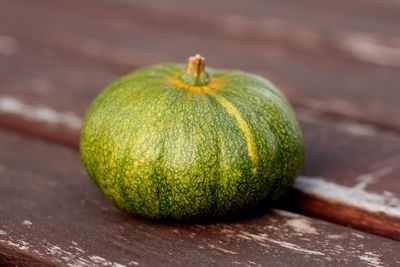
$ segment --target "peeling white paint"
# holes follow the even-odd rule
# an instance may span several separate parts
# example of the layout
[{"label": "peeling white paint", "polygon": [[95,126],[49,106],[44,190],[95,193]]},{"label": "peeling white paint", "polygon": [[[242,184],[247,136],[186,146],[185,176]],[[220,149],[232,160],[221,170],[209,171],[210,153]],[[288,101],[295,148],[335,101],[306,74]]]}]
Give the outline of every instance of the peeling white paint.
[{"label": "peeling white paint", "polygon": [[4,243],[10,246],[14,247],[18,249],[24,250],[28,250],[30,247],[25,245],[18,242],[14,242],[10,240],[0,240],[1,243]]},{"label": "peeling white paint", "polygon": [[286,225],[290,227],[297,232],[303,234],[318,234],[318,232],[316,228],[312,226],[310,220],[303,218],[304,219],[297,218],[295,219],[291,219],[287,221],[286,220]]},{"label": "peeling white paint", "polygon": [[10,56],[16,54],[18,49],[18,44],[17,40],[13,37],[4,35],[0,35],[0,55]]},{"label": "peeling white paint", "polygon": [[[73,246],[71,246],[69,247],[73,249],[76,250],[81,253],[85,253],[85,251],[77,246],[77,244]],[[73,242],[71,243],[75,243],[77,242]]]},{"label": "peeling white paint", "polygon": [[307,194],[310,194],[324,199],[328,199],[332,201],[363,209],[370,212],[387,214],[387,216],[400,218],[400,199],[388,194],[381,195],[376,193],[368,192],[361,188],[349,187],[340,185],[323,178],[313,177],[299,176],[294,187]]},{"label": "peeling white paint", "polygon": [[234,255],[236,255],[240,253],[236,252],[226,249],[210,244],[209,247],[220,251],[226,253]]},{"label": "peeling white paint", "polygon": [[32,222],[28,220],[24,220],[22,223],[22,225],[29,226],[33,225],[32,224]]},{"label": "peeling white paint", "polygon": [[6,235],[6,232],[2,230],[0,230],[0,235]]},{"label": "peeling white paint", "polygon": [[[64,263],[68,266],[73,267],[99,266],[122,267],[127,266],[122,264],[115,262],[110,261],[99,256],[94,255],[90,256],[83,255],[79,250],[72,252],[53,244],[43,239],[40,243],[33,245],[26,241],[22,239],[18,238],[14,238],[10,236],[6,236],[5,231],[1,230],[0,235],[2,235],[0,239],[0,243],[3,243],[21,250],[28,250],[36,255],[40,257],[46,256],[51,256],[53,260],[59,263]],[[77,246],[78,245],[76,242],[72,242]]]},{"label": "peeling white paint", "polygon": [[269,238],[264,234],[253,234],[243,231],[237,236],[246,239],[252,239],[257,241],[261,241],[259,244],[262,246],[268,246],[262,242],[267,240],[268,242],[276,244],[280,246],[294,251],[311,255],[318,255],[322,256],[326,254],[319,251],[311,250],[309,250],[301,247],[295,244],[284,241],[274,240],[276,239]]},{"label": "peeling white paint", "polygon": [[285,248],[291,249],[291,250],[299,252],[304,253],[311,255],[318,255],[322,256],[326,254],[323,253],[318,251],[305,249],[295,244],[283,241],[280,241],[272,239],[268,239],[269,242],[274,243],[281,246]]},{"label": "peeling white paint", "polygon": [[82,122],[81,118],[77,116],[70,112],[60,112],[53,109],[49,107],[43,106],[35,106],[27,104],[16,98],[11,96],[0,96],[0,113],[10,113],[10,114],[23,116],[25,118],[33,121],[37,121],[65,125],[70,128],[79,129]]},{"label": "peeling white paint", "polygon": [[273,209],[273,212],[281,216],[289,218],[303,218],[305,217],[299,214],[283,210],[277,209]]},{"label": "peeling white paint", "polygon": [[[237,234],[237,237],[248,240],[251,240],[254,239],[246,235],[241,234]],[[257,241],[261,241],[263,240],[259,240]]]},{"label": "peeling white paint", "polygon": [[372,252],[366,252],[364,255],[358,256],[360,260],[361,260],[367,263],[367,265],[375,267],[382,267],[384,266],[378,255],[377,255]]},{"label": "peeling white paint", "polygon": [[225,235],[229,237],[233,236],[235,233],[235,231],[231,229],[227,228],[222,228],[220,232]]},{"label": "peeling white paint", "polygon": [[193,239],[194,238],[195,238],[197,234],[195,233],[189,233],[188,236]]},{"label": "peeling white paint", "polygon": [[67,265],[71,267],[80,266],[91,266],[96,265],[116,267],[121,267],[126,266],[119,263],[109,261],[99,256],[93,255],[88,257],[84,256],[79,253],[75,252],[73,253],[62,248],[58,246],[50,244],[51,243],[47,243],[44,247],[48,254],[52,256],[56,259],[62,259]]},{"label": "peeling white paint", "polygon": [[137,265],[135,266],[139,265],[139,263],[135,261],[131,261],[127,264],[130,265]]},{"label": "peeling white paint", "polygon": [[363,235],[355,233],[351,233],[352,235],[357,237],[361,239],[364,239],[365,237]]},{"label": "peeling white paint", "polygon": [[93,255],[91,256],[89,256],[89,258],[92,262],[100,264],[104,264],[102,263],[107,262],[107,260],[99,256]]},{"label": "peeling white paint", "polygon": [[280,215],[281,216],[285,217],[286,220],[285,225],[289,226],[291,228],[296,232],[300,234],[318,234],[318,232],[316,228],[312,226],[312,224],[311,220],[304,216],[295,213],[277,209],[274,209],[273,212]]},{"label": "peeling white paint", "polygon": [[346,32],[344,31],[335,33],[335,41],[338,46],[355,58],[362,61],[379,65],[388,66],[400,67],[400,38],[383,36],[375,34],[359,32]]}]

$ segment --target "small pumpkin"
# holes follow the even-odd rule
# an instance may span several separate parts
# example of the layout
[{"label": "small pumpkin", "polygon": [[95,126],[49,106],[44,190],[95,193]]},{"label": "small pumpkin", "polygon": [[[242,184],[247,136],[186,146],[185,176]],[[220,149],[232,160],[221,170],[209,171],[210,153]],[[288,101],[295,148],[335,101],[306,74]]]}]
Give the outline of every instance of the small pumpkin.
[{"label": "small pumpkin", "polygon": [[149,218],[183,220],[190,220],[224,215],[254,207],[266,200],[275,200],[291,187],[304,160],[304,148],[302,136],[292,108],[281,92],[268,81],[261,77],[240,71],[205,69],[205,59],[197,55],[189,58],[187,67],[177,64],[162,64],[139,69],[112,83],[93,101],[85,116],[81,132],[80,149],[82,161],[90,177],[112,202],[125,211]]}]

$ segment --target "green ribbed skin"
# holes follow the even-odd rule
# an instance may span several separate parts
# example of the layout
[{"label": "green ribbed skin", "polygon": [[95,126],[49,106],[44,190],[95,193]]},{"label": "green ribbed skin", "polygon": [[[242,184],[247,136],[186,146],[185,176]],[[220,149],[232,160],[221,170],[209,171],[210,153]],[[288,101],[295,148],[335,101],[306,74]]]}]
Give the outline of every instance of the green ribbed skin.
[{"label": "green ribbed skin", "polygon": [[125,211],[149,218],[180,220],[192,220],[224,215],[254,207],[263,201],[276,199],[292,185],[304,159],[304,146],[301,132],[291,107],[283,95],[268,81],[258,76],[238,71],[207,69],[210,81],[206,86],[186,86],[179,76],[186,71],[182,64],[162,64],[137,70],[109,85],[92,103],[85,116],[81,133],[80,150],[83,163],[90,177],[112,202]]}]

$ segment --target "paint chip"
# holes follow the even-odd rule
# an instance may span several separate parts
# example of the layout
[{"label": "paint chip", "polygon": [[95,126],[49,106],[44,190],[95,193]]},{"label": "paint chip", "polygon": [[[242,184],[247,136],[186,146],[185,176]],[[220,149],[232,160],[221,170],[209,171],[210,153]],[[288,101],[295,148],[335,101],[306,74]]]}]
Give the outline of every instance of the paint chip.
[{"label": "paint chip", "polygon": [[24,220],[22,223],[23,225],[30,226],[32,225],[32,222],[28,220]]},{"label": "paint chip", "polygon": [[370,212],[387,214],[386,215],[391,217],[400,218],[400,199],[386,194],[381,195],[379,194],[366,191],[362,188],[343,186],[330,181],[324,178],[313,177],[299,176],[296,182],[295,186],[299,191],[333,201],[345,204],[351,206],[363,209]]},{"label": "paint chip", "polygon": [[243,231],[242,231],[240,235],[237,236],[246,239],[250,239],[258,241],[260,246],[269,246],[263,242],[267,241],[271,243],[276,244],[282,247],[292,250],[296,252],[304,253],[310,255],[317,255],[322,256],[326,254],[319,251],[306,249],[299,246],[299,245],[291,243],[284,241],[277,240],[267,237],[267,235],[263,234],[253,234]]},{"label": "paint chip", "polygon": [[24,117],[27,119],[34,121],[38,121],[56,124],[61,124],[65,125],[70,128],[79,129],[82,122],[81,118],[77,116],[70,112],[60,112],[53,109],[49,107],[43,106],[35,106],[26,104],[20,100],[14,97],[8,96],[0,96],[0,113],[5,113],[16,114]]},{"label": "paint chip", "polygon": [[372,252],[367,252],[363,254],[365,255],[358,256],[360,260],[361,260],[367,263],[367,265],[375,267],[379,267],[383,266],[383,264],[380,259],[378,255],[377,255]]},{"label": "paint chip", "polygon": [[287,225],[297,232],[303,234],[318,234],[318,232],[316,228],[312,226],[310,221],[308,219],[302,218],[294,218],[296,219],[291,219],[287,221],[286,220],[286,225]]}]

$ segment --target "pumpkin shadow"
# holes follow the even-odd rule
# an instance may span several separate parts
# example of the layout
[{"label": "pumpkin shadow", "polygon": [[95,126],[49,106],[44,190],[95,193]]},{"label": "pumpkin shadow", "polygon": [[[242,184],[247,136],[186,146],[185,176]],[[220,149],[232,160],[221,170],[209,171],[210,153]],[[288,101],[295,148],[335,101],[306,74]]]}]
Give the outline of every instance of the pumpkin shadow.
[{"label": "pumpkin shadow", "polygon": [[248,223],[265,218],[274,213],[273,209],[279,209],[288,211],[298,213],[300,200],[301,197],[298,191],[292,188],[278,199],[274,201],[270,200],[264,200],[258,205],[251,208],[241,209],[236,210],[228,214],[203,218],[195,218],[184,220],[180,220],[169,218],[158,219],[142,217],[134,214],[125,214],[134,219],[147,224],[159,225],[167,226],[165,227],[174,226],[189,227],[195,225],[203,225],[205,226],[215,224],[227,224]]},{"label": "pumpkin shadow", "polygon": [[301,203],[301,196],[297,190],[293,188],[291,188],[276,200],[266,200],[262,202],[257,206],[247,211],[238,211],[223,217],[219,218],[214,218],[209,221],[204,223],[212,223],[216,222],[227,223],[238,223],[251,220],[259,219],[263,217],[267,216],[272,213],[274,209],[278,209],[283,210],[290,212],[298,213],[300,209],[299,203]]},{"label": "pumpkin shadow", "polygon": [[262,201],[259,205],[253,207],[234,211],[228,214],[217,216],[202,218],[198,218],[186,220],[165,219],[161,221],[155,221],[160,224],[173,226],[184,225],[189,226],[195,224],[208,225],[221,223],[226,224],[242,223],[260,219],[273,213],[273,209],[281,209],[289,211],[294,211],[296,204],[294,204],[298,202],[298,193],[293,189],[283,195],[277,200],[274,201],[270,200],[266,200]]},{"label": "pumpkin shadow", "polygon": [[[231,223],[238,223],[251,220],[259,219],[273,213],[273,210],[276,209],[284,210],[289,212],[298,213],[301,209],[300,205],[302,196],[296,189],[292,188],[285,193],[276,200],[266,200],[262,202],[257,206],[247,211],[238,211],[223,217],[219,218],[215,218],[212,220],[219,220],[216,222]],[[208,223],[212,223],[217,221],[209,221]]]}]

